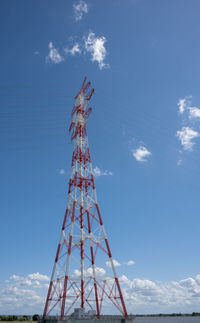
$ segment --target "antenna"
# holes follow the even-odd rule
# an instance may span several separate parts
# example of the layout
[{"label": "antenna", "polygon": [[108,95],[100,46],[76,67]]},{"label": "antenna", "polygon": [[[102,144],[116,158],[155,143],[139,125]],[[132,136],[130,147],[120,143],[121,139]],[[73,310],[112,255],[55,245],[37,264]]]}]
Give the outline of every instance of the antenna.
[{"label": "antenna", "polygon": [[[87,121],[92,108],[87,108],[95,89],[89,90],[90,82],[86,82],[86,77],[85,77],[80,90],[75,98],[75,104],[72,111],[72,121],[69,129],[73,143],[73,147],[72,160],[67,202],[67,206],[63,222],[60,237],[45,305],[43,316],[44,319],[53,314],[58,313],[61,320],[65,319],[74,309],[75,304],[83,309],[94,310],[98,319],[102,313],[103,308],[107,303],[115,306],[124,318],[128,317],[126,308],[108,241],[97,200],[95,185],[89,147],[86,128]],[[105,263],[109,263],[108,269]],[[106,272],[110,269],[110,273]]]}]

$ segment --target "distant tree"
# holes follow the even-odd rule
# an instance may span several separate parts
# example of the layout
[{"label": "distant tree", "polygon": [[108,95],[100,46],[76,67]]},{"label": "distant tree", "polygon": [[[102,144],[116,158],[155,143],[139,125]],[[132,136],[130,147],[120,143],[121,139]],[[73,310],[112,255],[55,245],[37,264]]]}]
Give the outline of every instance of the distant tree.
[{"label": "distant tree", "polygon": [[194,312],[193,311],[192,316],[200,316],[200,313],[198,312]]},{"label": "distant tree", "polygon": [[34,314],[32,317],[33,322],[34,321],[38,321],[39,317],[39,315],[38,314]]},{"label": "distant tree", "polygon": [[10,316],[6,317],[6,321],[17,321],[18,319],[18,317],[14,315],[12,316]]},{"label": "distant tree", "polygon": [[28,316],[24,315],[23,316],[20,321],[29,321],[29,320]]}]

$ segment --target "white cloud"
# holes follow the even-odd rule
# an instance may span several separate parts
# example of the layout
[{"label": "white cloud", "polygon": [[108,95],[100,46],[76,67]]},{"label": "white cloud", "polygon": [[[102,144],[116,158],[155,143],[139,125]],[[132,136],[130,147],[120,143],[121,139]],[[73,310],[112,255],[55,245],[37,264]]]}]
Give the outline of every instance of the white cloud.
[{"label": "white cloud", "polygon": [[156,283],[153,282],[149,280],[145,279],[144,280],[136,278],[136,279],[133,280],[132,284],[132,288],[139,289],[144,291],[149,290],[156,290],[158,288],[156,284]]},{"label": "white cloud", "polygon": [[189,118],[192,119],[200,118],[200,109],[197,107],[190,107],[188,108],[189,110]]},{"label": "white cloud", "polygon": [[23,286],[27,286],[35,288],[43,288],[44,286],[45,285],[40,283],[43,282],[49,282],[49,280],[50,280],[48,276],[40,274],[39,272],[31,274],[30,273],[27,277],[19,276],[15,275],[15,274],[11,276],[7,282],[14,282],[15,286],[21,287]]},{"label": "white cloud", "polygon": [[73,47],[71,49],[67,48],[64,49],[65,53],[68,54],[72,55],[73,56],[77,54],[81,54],[81,50],[80,45],[79,43],[75,43]]},{"label": "white cloud", "polygon": [[80,277],[81,276],[81,272],[77,269],[75,269],[73,275],[75,277]]},{"label": "white cloud", "polygon": [[97,62],[99,66],[100,69],[102,69],[110,66],[104,62],[105,58],[106,58],[107,52],[105,47],[106,39],[104,36],[100,37],[96,37],[95,33],[93,32],[89,32],[87,36],[88,37],[84,37],[84,44],[85,50],[91,54],[91,61],[93,62]]},{"label": "white cloud", "polygon": [[152,153],[145,148],[144,146],[140,146],[140,147],[132,152],[133,154],[133,155],[137,161],[142,162],[146,162],[147,160],[146,158],[150,156]]},{"label": "white cloud", "polygon": [[[44,308],[45,296],[39,295],[37,291],[29,289],[20,288],[15,286],[6,286],[5,288],[1,289],[0,296],[0,308],[1,312],[11,315],[18,314],[18,315],[22,313],[25,314],[31,314],[34,312],[41,312],[41,308]],[[45,292],[46,294],[46,289]]]},{"label": "white cloud", "polygon": [[132,260],[128,260],[130,261],[124,263],[125,265],[130,266],[135,264],[136,263]]},{"label": "white cloud", "polygon": [[100,168],[96,166],[93,170],[93,173],[95,177],[106,176],[110,175],[111,177],[113,174],[113,172],[109,171],[105,170],[107,171],[104,171],[100,170]]},{"label": "white cloud", "polygon": [[85,1],[81,0],[79,0],[79,1],[73,4],[73,5],[75,20],[78,21],[82,20],[84,14],[87,14],[89,10],[88,7],[87,3]]},{"label": "white cloud", "polygon": [[29,279],[32,280],[44,281],[48,281],[50,280],[48,276],[47,275],[43,275],[38,272],[36,273],[30,274],[26,277]]},{"label": "white cloud", "polygon": [[182,127],[182,129],[176,133],[176,134],[178,138],[181,142],[182,146],[183,146],[184,150],[192,151],[192,146],[193,148],[194,142],[192,140],[199,136],[199,133],[191,128],[189,127]]},{"label": "white cloud", "polygon": [[[177,131],[176,134],[177,137],[180,141],[182,146],[185,151],[192,151],[193,149],[194,143],[194,139],[200,136],[196,126],[196,121],[200,121],[200,108],[191,105],[191,102],[192,96],[187,96],[184,98],[180,99],[178,103],[179,109],[179,114],[183,115],[184,112],[184,116],[182,116],[182,124],[184,125],[181,130]],[[180,158],[180,155],[176,166],[180,166],[182,163],[182,155]],[[183,151],[179,151],[180,154]]]},{"label": "white cloud", "polygon": [[130,284],[132,282],[126,277],[128,276],[123,275],[120,277],[119,278],[120,283]]},{"label": "white cloud", "polygon": [[34,285],[32,281],[28,279],[24,279],[20,282],[19,286],[33,286]]},{"label": "white cloud", "polygon": [[[137,278],[131,279],[124,274],[119,279],[122,291],[126,304],[128,312],[141,313],[159,313],[163,312],[167,313],[178,312],[194,312],[199,310],[200,294],[200,274],[196,275],[196,277],[187,277],[179,281],[161,282],[145,279]],[[10,315],[18,314],[25,313],[23,314],[41,313],[44,307],[48,285],[40,283],[39,280],[46,282],[48,276],[36,273],[25,276],[12,275],[7,281],[4,287],[1,283],[0,296],[0,311]],[[98,278],[104,280],[106,276],[105,268],[97,267],[96,270]],[[93,269],[89,268],[84,273],[89,278],[91,277]],[[74,274],[74,278],[80,278],[80,271],[76,270]],[[30,281],[34,284],[37,281],[38,289],[35,285],[31,285],[30,282],[26,284],[26,281]],[[112,313],[113,307],[110,307],[110,313]]]},{"label": "white cloud", "polygon": [[[101,277],[105,276],[106,272],[104,268],[99,267],[95,267],[96,278],[97,277]],[[87,270],[87,274],[90,278],[92,276],[93,278],[93,272],[92,268],[88,268]]]},{"label": "white cloud", "polygon": [[200,118],[200,108],[193,106],[191,106],[191,102],[192,96],[186,96],[185,98],[179,99],[178,105],[179,107],[179,113],[182,114],[186,111],[188,112],[189,119],[193,119]]},{"label": "white cloud", "polygon": [[23,313],[25,314],[39,313],[41,312],[45,302],[47,291],[48,286],[47,282],[49,282],[49,277],[41,274],[37,272],[37,273],[30,274],[25,277],[16,275],[15,274],[10,277],[8,281],[6,279],[4,287],[1,283],[0,296],[0,311],[10,315]]},{"label": "white cloud", "polygon": [[188,110],[188,108],[190,105],[192,97],[191,95],[187,96],[183,97],[185,98],[180,98],[177,105],[178,105],[179,109],[179,114],[183,114],[184,112]]},{"label": "white cloud", "polygon": [[196,287],[196,283],[195,279],[194,279],[190,277],[189,278],[182,280],[179,282],[179,285],[187,288],[190,290]]},{"label": "white cloud", "polygon": [[54,46],[52,42],[49,42],[49,53],[47,57],[46,58],[46,62],[57,64],[61,63],[64,59],[63,58],[59,53],[58,51]]},{"label": "white cloud", "polygon": [[[99,267],[95,267],[95,273],[96,277],[100,277],[98,278],[105,276],[106,272],[104,268]],[[87,270],[84,270],[84,275],[87,277],[93,277],[93,270],[90,266]],[[77,269],[75,269],[73,275],[74,278],[80,278],[81,274],[81,272]]]},{"label": "white cloud", "polygon": [[186,104],[186,98],[182,98],[184,99],[179,99],[178,105],[179,107],[179,113],[182,114],[183,114],[185,110],[187,105]]},{"label": "white cloud", "polygon": [[58,174],[60,175],[64,175],[65,174],[65,170],[63,169],[57,169]]},{"label": "white cloud", "polygon": [[156,282],[146,279],[142,279],[136,278],[132,280],[129,279],[124,275],[119,278],[120,280],[122,289],[128,310],[132,311],[133,306],[136,312],[148,313],[157,312],[157,313],[162,312],[170,313],[171,312],[189,312],[196,311],[199,305],[200,287],[198,279],[198,274],[195,279],[190,277],[180,281],[175,282],[173,281],[168,283]]},{"label": "white cloud", "polygon": [[[113,260],[114,266],[117,267],[121,266],[121,264],[117,261],[114,259]],[[106,266],[110,268],[111,267],[111,263],[109,259],[107,262],[106,260]]]},{"label": "white cloud", "polygon": [[[69,55],[74,56],[78,54],[79,55],[85,55],[89,53],[91,56],[91,61],[93,62],[97,62],[100,69],[101,69],[105,68],[110,66],[109,65],[105,63],[105,60],[107,55],[107,51],[105,47],[105,43],[107,42],[106,38],[104,36],[100,37],[97,37],[94,32],[90,31],[87,35],[83,36],[82,38],[75,42],[71,48],[69,47],[62,48],[62,49],[66,55]],[[64,61],[64,57],[60,54],[57,48],[55,48],[52,42],[49,42],[49,52],[47,56],[46,57],[46,61],[47,63],[51,63],[58,64]]]},{"label": "white cloud", "polygon": [[13,274],[15,275],[10,276],[10,278],[9,279],[17,281],[19,281],[23,279],[24,278],[20,276]]},{"label": "white cloud", "polygon": [[198,284],[200,285],[200,274],[196,275],[195,279]]}]

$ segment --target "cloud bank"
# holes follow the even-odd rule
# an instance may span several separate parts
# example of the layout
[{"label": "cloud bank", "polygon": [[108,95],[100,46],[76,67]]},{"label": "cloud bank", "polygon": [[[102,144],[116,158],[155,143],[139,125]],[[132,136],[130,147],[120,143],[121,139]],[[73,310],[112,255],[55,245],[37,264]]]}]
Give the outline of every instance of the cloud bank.
[{"label": "cloud bank", "polygon": [[42,313],[48,288],[49,281],[49,277],[38,272],[27,275],[26,277],[20,276],[14,274],[7,280],[6,280],[4,286],[1,282],[0,297],[0,312],[4,314],[14,315],[25,314]]},{"label": "cloud bank", "polygon": [[[170,313],[175,312],[190,313],[194,311],[199,311],[200,297],[200,273],[194,277],[190,277],[177,281],[163,282],[153,281],[147,278],[146,279],[138,278],[130,279],[125,275],[121,275],[119,278],[126,305],[129,313]],[[1,282],[0,297],[0,309],[1,313],[13,315],[16,314],[30,314],[37,313],[42,314],[48,289],[49,276],[37,272],[28,275],[24,277],[13,274],[3,285]],[[97,273],[98,279],[105,279],[106,275],[105,269],[97,266]],[[74,279],[80,279],[80,270],[74,270]],[[92,275],[92,269],[88,268],[85,273],[88,278]],[[110,308],[110,313],[113,313],[113,307]]]}]

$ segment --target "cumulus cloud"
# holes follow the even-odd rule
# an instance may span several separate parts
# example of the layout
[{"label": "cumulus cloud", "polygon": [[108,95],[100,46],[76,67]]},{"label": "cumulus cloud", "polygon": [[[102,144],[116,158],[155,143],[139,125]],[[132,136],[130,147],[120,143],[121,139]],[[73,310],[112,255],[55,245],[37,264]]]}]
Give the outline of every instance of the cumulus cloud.
[{"label": "cumulus cloud", "polygon": [[200,292],[199,275],[194,278],[189,277],[189,278],[179,281],[174,281],[166,283],[156,282],[146,279],[134,278],[136,279],[131,280],[124,275],[119,278],[124,296],[129,312],[134,307],[136,312],[148,313],[157,312],[157,313],[162,312],[170,313],[171,312],[190,312],[198,310]]},{"label": "cumulus cloud", "polygon": [[31,280],[46,281],[48,282],[50,280],[48,276],[47,275],[43,275],[38,272],[36,273],[30,274],[26,277]]},{"label": "cumulus cloud", "polygon": [[58,51],[54,46],[52,42],[49,42],[49,53],[47,57],[46,55],[46,62],[51,63],[57,64],[61,63],[64,59],[63,58],[59,53]]},{"label": "cumulus cloud", "polygon": [[[96,277],[101,277],[105,276],[106,272],[104,268],[99,267],[95,267],[95,271]],[[91,267],[87,269],[87,274],[89,277],[93,277],[93,271]]]},{"label": "cumulus cloud", "polygon": [[[178,103],[179,109],[179,115],[182,115],[181,120],[183,125],[181,130],[177,131],[176,134],[177,137],[180,141],[182,146],[185,151],[193,151],[194,141],[198,136],[199,138],[199,130],[197,122],[198,121],[200,120],[200,108],[196,107],[197,106],[192,106],[192,96],[186,96],[185,98],[181,98]],[[183,160],[182,156],[179,156],[178,163],[177,161],[177,166],[179,166],[182,164]],[[178,151],[181,155],[182,151],[182,150]]]},{"label": "cumulus cloud", "polygon": [[100,170],[100,168],[96,166],[93,170],[93,173],[95,177],[106,176],[110,175],[111,177],[113,174],[113,172],[109,171],[105,170],[107,171],[104,171]]},{"label": "cumulus cloud", "polygon": [[11,276],[7,282],[9,283],[12,282],[18,287],[27,286],[34,288],[42,288],[49,284],[43,284],[43,282],[49,282],[49,280],[50,280],[48,276],[40,274],[38,271],[37,273],[29,274],[29,275],[25,277],[16,275],[15,274]]},{"label": "cumulus cloud", "polygon": [[34,312],[40,312],[44,306],[48,285],[49,279],[48,275],[43,275],[37,272],[37,273],[30,274],[25,277],[13,274],[9,279],[5,281],[5,285],[1,284],[0,297],[0,311],[10,315],[15,314],[19,314],[23,313],[26,314],[30,314]]},{"label": "cumulus cloud", "polygon": [[145,162],[147,161],[147,157],[149,157],[152,153],[149,151],[148,151],[146,147],[142,146],[141,145],[138,149],[134,150],[133,149],[133,153],[132,151],[133,155],[137,161],[141,162]]},{"label": "cumulus cloud", "polygon": [[149,289],[151,292],[158,289],[158,286],[153,282],[149,280],[145,279],[144,280],[136,278],[136,279],[133,280],[132,284],[132,288],[138,290],[136,289],[143,290],[143,292],[147,294],[147,290],[149,295]]},{"label": "cumulus cloud", "polygon": [[[121,265],[117,260],[113,259],[114,266],[117,267],[121,266]],[[111,263],[109,259],[107,262],[106,260],[106,266],[110,268],[111,267]]]},{"label": "cumulus cloud", "polygon": [[34,312],[41,312],[41,307],[44,307],[45,300],[45,296],[39,295],[38,291],[33,290],[29,289],[26,289],[14,286],[6,286],[5,288],[1,289],[0,294],[0,308],[1,312],[7,314],[11,315],[22,314],[20,313],[27,314],[31,314]]},{"label": "cumulus cloud", "polygon": [[93,62],[97,62],[99,66],[100,69],[102,69],[110,66],[104,62],[107,55],[107,50],[106,52],[105,44],[107,41],[105,37],[104,36],[100,37],[96,37],[95,33],[91,31],[92,32],[89,32],[87,36],[83,38],[84,40],[84,47],[86,51],[87,52],[91,54],[91,61]]},{"label": "cumulus cloud", "polygon": [[179,285],[185,287],[189,290],[193,290],[196,286],[196,280],[190,277],[189,278],[182,280],[179,282]]},{"label": "cumulus cloud", "polygon": [[78,21],[82,20],[84,14],[87,14],[89,10],[88,7],[87,3],[85,1],[81,0],[79,0],[79,1],[73,4],[74,14],[75,20]]},{"label": "cumulus cloud", "polygon": [[122,275],[119,279],[120,283],[124,284],[128,284],[127,285],[131,283],[131,282],[127,277],[126,275]]},{"label": "cumulus cloud", "polygon": [[183,114],[185,110],[187,105],[186,104],[186,98],[182,98],[184,99],[179,99],[178,105],[179,109],[179,113],[182,114]]},{"label": "cumulus cloud", "polygon": [[[79,40],[74,43],[72,47],[64,47],[62,48],[63,54],[70,56],[81,55],[85,55],[90,54],[90,60],[93,62],[97,62],[99,67],[102,71],[103,68],[109,67],[109,64],[106,64],[105,61],[107,55],[107,51],[105,45],[107,41],[107,40],[104,36],[98,37],[96,36],[94,32],[90,31],[86,35],[82,36]],[[58,64],[65,60],[64,59],[64,58],[50,40],[49,45],[49,52],[47,56],[46,57],[46,63],[49,63]]]},{"label": "cumulus cloud", "polygon": [[[196,277],[187,277],[179,281],[161,282],[151,280],[147,278],[143,279],[137,277],[133,279],[123,274],[119,279],[123,295],[127,306],[128,312],[141,313],[154,313],[191,312],[199,310],[200,292],[200,274],[196,275]],[[1,282],[0,297],[0,311],[11,315],[25,313],[23,314],[40,313],[44,307],[47,291],[48,284],[46,284],[48,276],[37,273],[33,273],[24,277],[16,275],[12,275],[6,282],[4,287]],[[104,268],[96,267],[96,273],[98,278],[103,280],[106,279],[106,272]],[[27,279],[33,283],[41,281],[39,282],[43,286],[39,288],[29,284],[22,285],[22,282],[26,282]],[[83,272],[88,278],[92,277],[92,268],[89,268]],[[74,270],[74,279],[80,279],[80,270]],[[110,313],[112,313],[113,307],[110,307]],[[110,283],[112,284],[111,278],[109,278]]]},{"label": "cumulus cloud", "polygon": [[188,108],[189,110],[189,118],[192,119],[200,118],[200,108],[196,107],[190,107]]},{"label": "cumulus cloud", "polygon": [[199,136],[199,133],[191,128],[189,127],[182,127],[182,129],[176,133],[176,134],[182,145],[184,149],[185,150],[192,151],[193,146],[194,144],[193,140]]},{"label": "cumulus cloud", "polygon": [[187,117],[188,115],[189,119],[196,119],[200,118],[200,108],[191,105],[192,96],[187,96],[184,98],[179,99],[178,104],[179,109],[179,113],[182,114],[185,112],[187,112]]},{"label": "cumulus cloud", "polygon": [[132,260],[128,260],[130,261],[124,263],[125,265],[130,266],[135,264],[136,263]]},{"label": "cumulus cloud", "polygon": [[80,44],[76,42],[72,48],[71,49],[67,48],[64,49],[65,53],[68,54],[72,55],[73,56],[77,54],[81,54],[82,50],[81,52]]},{"label": "cumulus cloud", "polygon": [[13,274],[15,275],[10,276],[10,278],[9,279],[17,281],[19,281],[23,279],[24,278],[20,276]]},{"label": "cumulus cloud", "polygon": [[[106,272],[104,268],[99,267],[95,267],[95,273],[96,277],[102,278],[101,277],[105,276]],[[89,277],[93,277],[93,270],[90,266],[87,270],[84,270],[84,276]],[[73,275],[74,278],[80,278],[81,274],[81,272],[77,269],[75,269]]]}]

